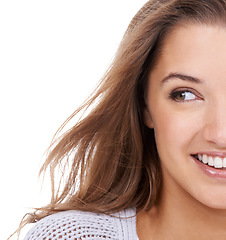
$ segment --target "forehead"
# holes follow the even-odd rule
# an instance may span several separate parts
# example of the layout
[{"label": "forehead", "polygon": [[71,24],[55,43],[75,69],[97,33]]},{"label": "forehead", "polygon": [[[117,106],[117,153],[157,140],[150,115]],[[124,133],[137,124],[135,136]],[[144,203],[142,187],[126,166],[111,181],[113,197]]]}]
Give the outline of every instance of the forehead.
[{"label": "forehead", "polygon": [[179,71],[187,73],[191,73],[197,76],[202,74],[202,78],[213,74],[216,75],[217,73],[226,75],[226,69],[225,65],[226,61],[226,28],[216,25],[188,24],[189,25],[179,26],[172,30],[166,37],[162,45],[162,48],[156,64],[151,73],[151,74],[156,72],[163,76],[169,74],[169,72],[177,72]]}]

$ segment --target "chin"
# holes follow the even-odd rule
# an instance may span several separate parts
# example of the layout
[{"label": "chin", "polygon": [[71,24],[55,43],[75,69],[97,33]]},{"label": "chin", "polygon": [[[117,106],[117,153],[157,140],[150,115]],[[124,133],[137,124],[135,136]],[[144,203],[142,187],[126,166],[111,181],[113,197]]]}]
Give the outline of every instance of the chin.
[{"label": "chin", "polygon": [[200,196],[199,194],[199,198],[196,199],[203,205],[210,209],[214,210],[225,210],[226,212],[226,190],[224,190],[224,192],[217,193],[215,192],[209,193],[206,197],[206,191],[204,196]]}]

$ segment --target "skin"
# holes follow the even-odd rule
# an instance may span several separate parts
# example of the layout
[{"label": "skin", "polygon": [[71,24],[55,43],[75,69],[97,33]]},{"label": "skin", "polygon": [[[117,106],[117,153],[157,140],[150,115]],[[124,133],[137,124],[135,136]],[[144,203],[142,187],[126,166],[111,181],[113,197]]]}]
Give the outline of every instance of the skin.
[{"label": "skin", "polygon": [[[189,25],[177,27],[168,37],[163,46],[162,53],[149,77],[148,94],[146,101],[147,108],[144,113],[145,122],[148,127],[154,128],[157,147],[161,163],[163,175],[163,185],[161,197],[157,206],[148,212],[142,213],[137,217],[137,232],[140,239],[171,240],[197,240],[226,239],[226,179],[217,179],[204,174],[192,156],[192,154],[207,152],[211,154],[226,154],[226,28],[216,25],[187,24]],[[174,94],[174,99],[170,99],[170,93],[176,90],[182,90],[184,95]],[[176,76],[175,73],[192,77],[198,79],[198,82],[191,81],[191,78],[183,78]],[[175,74],[167,80],[162,81],[171,74]]]}]

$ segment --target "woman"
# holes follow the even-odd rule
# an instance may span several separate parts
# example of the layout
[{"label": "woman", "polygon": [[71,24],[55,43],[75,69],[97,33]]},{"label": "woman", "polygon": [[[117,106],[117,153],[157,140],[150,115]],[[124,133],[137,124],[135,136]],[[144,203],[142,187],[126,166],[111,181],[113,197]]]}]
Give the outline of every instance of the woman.
[{"label": "woman", "polygon": [[[226,239],[226,151],[226,99],[225,95],[226,87],[226,0],[149,0],[133,19],[125,34],[114,61],[91,98],[68,119],[66,123],[83,110],[92,110],[73,127],[53,143],[48,158],[40,171],[45,172],[49,169],[52,181],[52,196],[51,203],[32,214],[23,223],[37,222],[24,239],[139,239],[184,239]],[[56,178],[57,171],[61,172],[62,177],[58,182]]]}]

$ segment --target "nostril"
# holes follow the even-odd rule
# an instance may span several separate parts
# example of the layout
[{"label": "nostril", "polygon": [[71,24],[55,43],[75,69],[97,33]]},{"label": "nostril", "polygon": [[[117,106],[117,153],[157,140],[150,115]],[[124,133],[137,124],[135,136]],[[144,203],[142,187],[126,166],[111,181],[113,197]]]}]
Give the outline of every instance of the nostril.
[{"label": "nostril", "polygon": [[222,148],[226,148],[226,123],[223,127],[222,124],[216,123],[217,124],[213,124],[206,126],[203,132],[203,135],[204,139],[212,144],[214,144],[218,147]]}]

